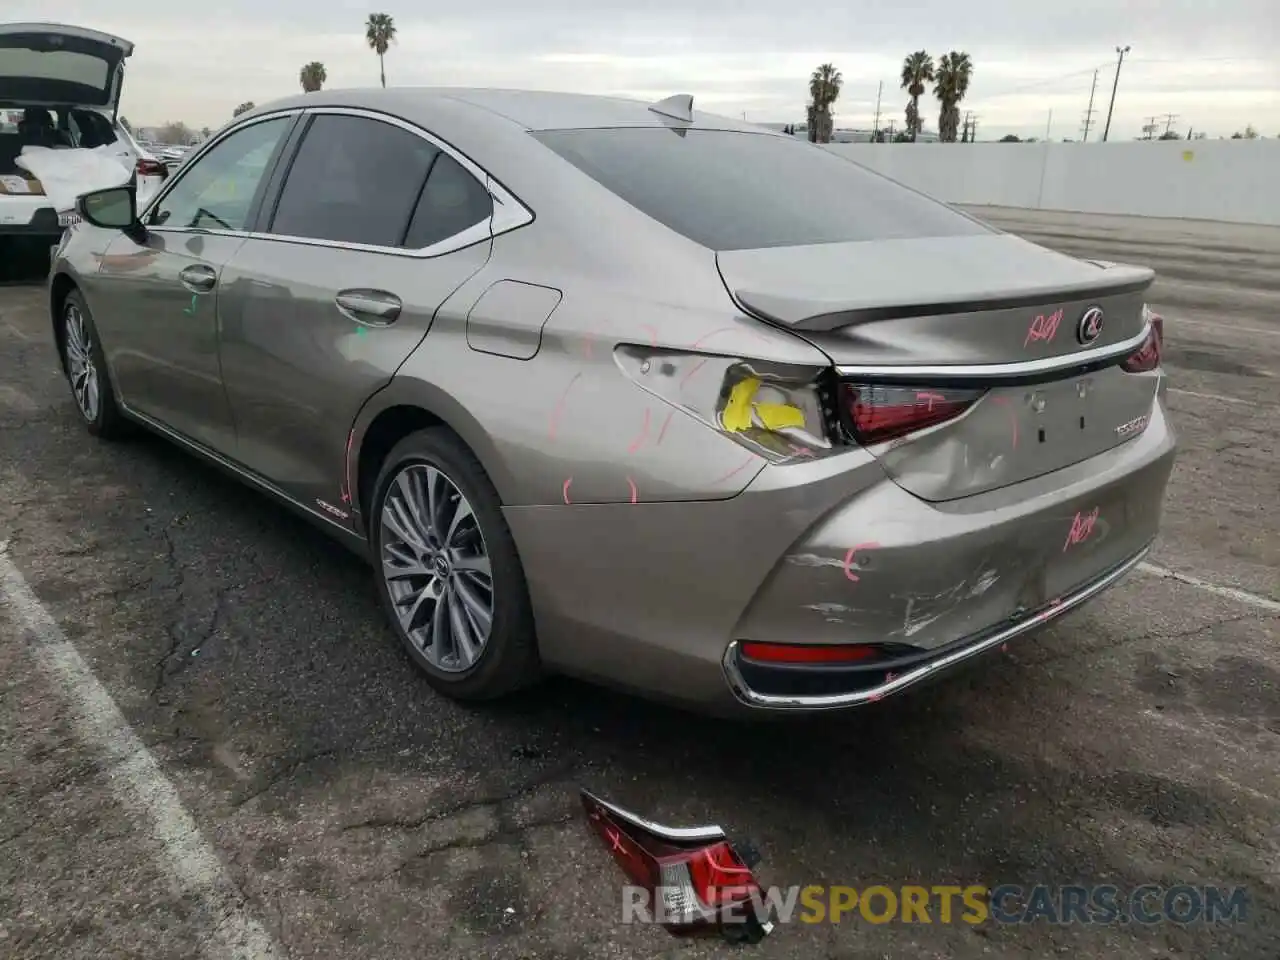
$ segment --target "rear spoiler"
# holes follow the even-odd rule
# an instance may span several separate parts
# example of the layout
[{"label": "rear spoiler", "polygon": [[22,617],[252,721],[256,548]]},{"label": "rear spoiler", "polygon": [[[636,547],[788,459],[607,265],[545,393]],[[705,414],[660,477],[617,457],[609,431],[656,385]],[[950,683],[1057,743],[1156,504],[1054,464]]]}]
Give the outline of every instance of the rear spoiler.
[{"label": "rear spoiler", "polygon": [[1039,306],[1048,302],[1105,297],[1143,292],[1153,284],[1156,273],[1148,268],[1108,265],[1105,269],[1114,269],[1118,275],[1109,282],[1051,286],[1029,290],[1025,287],[1014,292],[996,293],[979,299],[926,303],[881,304],[830,309],[832,305],[735,289],[734,297],[747,312],[763,320],[795,331],[828,332],[848,326],[879,321],[916,317],[940,316]]}]

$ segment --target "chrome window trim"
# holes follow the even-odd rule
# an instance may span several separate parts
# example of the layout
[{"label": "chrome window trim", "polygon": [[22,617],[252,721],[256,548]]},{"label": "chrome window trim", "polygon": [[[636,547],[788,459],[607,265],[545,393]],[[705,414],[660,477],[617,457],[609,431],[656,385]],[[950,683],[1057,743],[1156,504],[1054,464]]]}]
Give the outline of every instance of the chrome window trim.
[{"label": "chrome window trim", "polygon": [[[533,221],[534,213],[486,171],[444,140],[401,118],[369,109],[350,107],[298,107],[265,114],[226,130],[207,141],[197,154],[183,164],[174,185],[200,160],[204,153],[229,136],[256,123],[291,115],[329,115],[352,116],[390,124],[422,138],[463,167],[490,195],[493,205],[491,216],[450,237],[423,248],[412,249],[346,242],[262,232],[182,227],[146,227],[161,233],[227,236],[336,249],[351,250],[417,259],[428,259],[454,252],[519,228]],[[167,184],[149,204],[143,216],[147,216],[172,188]]]},{"label": "chrome window trim", "polygon": [[836,371],[841,376],[901,379],[905,378],[934,377],[958,379],[988,379],[1015,378],[1063,371],[1083,365],[1125,357],[1141,347],[1149,335],[1152,326],[1147,321],[1138,335],[1116,343],[1063,355],[1032,360],[1002,363],[963,365],[837,365]]}]

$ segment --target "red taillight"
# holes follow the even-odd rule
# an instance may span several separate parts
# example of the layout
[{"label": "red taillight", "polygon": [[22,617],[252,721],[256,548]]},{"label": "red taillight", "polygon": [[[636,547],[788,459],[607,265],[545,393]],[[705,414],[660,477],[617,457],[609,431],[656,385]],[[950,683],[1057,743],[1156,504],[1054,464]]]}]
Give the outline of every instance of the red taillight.
[{"label": "red taillight", "polygon": [[167,167],[162,162],[150,159],[138,158],[136,165],[136,171],[138,176],[156,176],[163,177],[167,176]]},{"label": "red taillight", "polygon": [[873,444],[904,436],[955,418],[973,405],[982,394],[983,390],[937,387],[897,386],[873,384],[843,383],[841,387],[842,403],[855,439],[862,444]]},{"label": "red taillight", "polygon": [[675,934],[717,928],[729,939],[755,941],[771,931],[772,921],[758,915],[755,907],[761,898],[761,890],[748,865],[718,827],[692,828],[672,828],[654,824],[584,791],[581,798],[590,824],[627,876],[646,897],[653,917]]},{"label": "red taillight", "polygon": [[1131,373],[1139,373],[1151,371],[1160,365],[1162,357],[1163,339],[1163,318],[1157,314],[1149,313],[1150,331],[1142,346],[1122,363],[1122,369]]},{"label": "red taillight", "polygon": [[845,644],[831,645],[803,645],[784,643],[745,642],[742,646],[742,655],[749,659],[769,663],[815,664],[824,663],[845,663],[865,661],[877,658],[881,652],[874,646]]}]

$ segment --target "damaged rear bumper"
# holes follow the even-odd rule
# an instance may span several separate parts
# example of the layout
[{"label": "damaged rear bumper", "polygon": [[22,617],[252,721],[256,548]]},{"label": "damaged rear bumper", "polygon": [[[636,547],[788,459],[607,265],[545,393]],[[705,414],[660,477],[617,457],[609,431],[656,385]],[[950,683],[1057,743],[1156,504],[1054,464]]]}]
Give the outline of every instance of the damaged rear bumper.
[{"label": "damaged rear bumper", "polygon": [[[1159,400],[1145,431],[1104,454],[1016,485],[945,503],[928,503],[897,486],[873,458],[859,451],[813,463],[765,469],[740,495],[723,501],[509,507],[505,511],[521,555],[555,556],[555,564],[530,565],[526,570],[544,664],[549,668],[715,715],[777,716],[863,705],[920,684],[1086,603],[1137,566],[1157,534],[1177,445]],[[791,666],[774,661],[754,672],[741,651],[746,647],[875,648],[864,660]]]},{"label": "damaged rear bumper", "polygon": [[849,708],[876,702],[957,668],[973,658],[990,651],[1065,614],[1109,588],[1136,567],[1149,552],[1149,545],[1115,567],[1068,595],[973,636],[962,639],[937,650],[878,661],[873,665],[829,666],[758,664],[743,656],[741,643],[733,641],[726,650],[722,665],[728,685],[741,704],[757,709],[810,711]]}]

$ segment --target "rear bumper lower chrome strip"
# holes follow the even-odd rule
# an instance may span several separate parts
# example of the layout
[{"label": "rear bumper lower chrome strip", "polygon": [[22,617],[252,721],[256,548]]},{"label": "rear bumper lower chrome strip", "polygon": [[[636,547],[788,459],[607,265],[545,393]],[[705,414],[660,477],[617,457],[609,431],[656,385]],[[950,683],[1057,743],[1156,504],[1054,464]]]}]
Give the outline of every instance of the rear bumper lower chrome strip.
[{"label": "rear bumper lower chrome strip", "polygon": [[1114,344],[1083,350],[1068,354],[1031,360],[1004,363],[959,365],[839,365],[835,368],[841,377],[904,380],[914,382],[924,379],[1018,379],[1066,371],[1074,368],[1121,359],[1141,348],[1152,329],[1148,322],[1139,334]]},{"label": "rear bumper lower chrome strip", "polygon": [[973,642],[917,666],[875,687],[848,693],[816,695],[785,695],[762,693],[749,688],[738,667],[739,641],[730,642],[722,661],[725,676],[736,698],[750,707],[777,710],[824,710],[860,706],[899,693],[909,687],[1060,617],[1110,587],[1137,566],[1152,548],[1148,545],[1115,568],[1029,617],[994,634],[981,636]]}]

